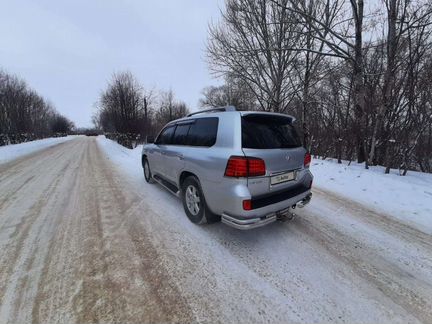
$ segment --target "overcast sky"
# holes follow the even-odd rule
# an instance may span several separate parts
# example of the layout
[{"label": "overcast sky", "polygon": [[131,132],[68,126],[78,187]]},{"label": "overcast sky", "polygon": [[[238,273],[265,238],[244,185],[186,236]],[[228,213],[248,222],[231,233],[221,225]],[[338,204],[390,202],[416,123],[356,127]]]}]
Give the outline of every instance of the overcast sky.
[{"label": "overcast sky", "polygon": [[194,110],[197,106],[202,88],[219,82],[210,76],[205,60],[205,48],[208,22],[219,20],[219,9],[223,4],[223,0],[120,0],[116,1],[98,0],[36,0],[0,0],[0,68],[10,73],[16,74],[26,80],[31,87],[53,103],[60,112],[75,122],[77,126],[91,126],[90,118],[94,109],[93,105],[115,71],[130,70],[144,86],[166,89],[172,88],[179,99],[184,101]]}]

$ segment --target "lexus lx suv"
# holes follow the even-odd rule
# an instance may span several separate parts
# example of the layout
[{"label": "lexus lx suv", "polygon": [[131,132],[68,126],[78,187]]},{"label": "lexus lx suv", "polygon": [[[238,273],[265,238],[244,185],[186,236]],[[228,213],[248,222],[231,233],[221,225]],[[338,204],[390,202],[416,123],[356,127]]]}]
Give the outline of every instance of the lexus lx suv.
[{"label": "lexus lx suv", "polygon": [[302,146],[294,125],[294,118],[284,114],[250,111],[237,111],[234,107],[229,106],[200,111],[169,123],[161,130],[155,141],[149,138],[142,151],[142,164],[146,181],[150,183],[157,182],[174,194],[181,198],[186,215],[194,223],[200,224],[220,220],[224,223],[238,229],[250,229],[268,224],[288,214],[291,208],[302,207],[310,201],[313,177],[309,169],[311,156]]}]

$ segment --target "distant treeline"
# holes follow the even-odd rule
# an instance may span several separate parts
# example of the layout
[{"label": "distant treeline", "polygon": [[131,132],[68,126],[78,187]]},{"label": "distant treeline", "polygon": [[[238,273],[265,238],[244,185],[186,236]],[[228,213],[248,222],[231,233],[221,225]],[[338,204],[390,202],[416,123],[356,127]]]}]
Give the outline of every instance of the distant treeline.
[{"label": "distant treeline", "polygon": [[73,123],[56,111],[53,105],[29,87],[25,81],[13,75],[0,70],[0,145],[14,144],[51,136],[58,136],[67,134],[73,127]]},{"label": "distant treeline", "polygon": [[106,88],[101,94],[99,100],[96,105],[97,110],[93,117],[93,121],[96,127],[103,130],[106,133],[110,133],[111,138],[124,141],[125,135],[112,135],[115,134],[129,134],[127,136],[134,140],[138,137],[143,141],[147,135],[155,135],[167,122],[184,116],[190,112],[185,103],[176,99],[173,90],[166,91],[146,90],[130,72],[121,72],[113,75],[112,79],[108,84]]}]

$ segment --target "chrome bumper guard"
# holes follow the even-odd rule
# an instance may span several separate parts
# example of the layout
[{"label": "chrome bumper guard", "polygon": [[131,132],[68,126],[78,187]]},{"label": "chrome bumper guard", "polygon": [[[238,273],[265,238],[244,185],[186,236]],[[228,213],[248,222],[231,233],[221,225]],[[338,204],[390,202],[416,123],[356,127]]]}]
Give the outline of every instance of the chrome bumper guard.
[{"label": "chrome bumper guard", "polygon": [[[268,214],[265,216],[256,218],[244,219],[240,219],[226,214],[222,214],[221,219],[222,223],[241,230],[246,230],[261,227],[276,221],[282,216],[287,214],[292,207],[287,208],[273,213]],[[312,197],[312,193],[309,193],[307,196],[295,204],[302,208],[309,203]]]},{"label": "chrome bumper guard", "polygon": [[273,222],[277,220],[277,216],[276,213],[273,213],[261,218],[242,219],[238,219],[233,217],[226,214],[222,214],[221,220],[222,222],[223,223],[240,230],[246,230],[255,228],[263,226]]}]

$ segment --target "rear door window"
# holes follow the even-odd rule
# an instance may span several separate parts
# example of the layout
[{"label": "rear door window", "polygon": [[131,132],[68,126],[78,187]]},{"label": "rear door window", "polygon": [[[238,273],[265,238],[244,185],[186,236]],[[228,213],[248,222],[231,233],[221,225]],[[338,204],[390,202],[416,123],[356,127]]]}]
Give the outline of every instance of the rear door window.
[{"label": "rear door window", "polygon": [[301,143],[300,139],[292,123],[291,118],[271,115],[255,114],[247,115],[242,117],[242,148],[261,149],[267,149],[290,148],[300,147]]},{"label": "rear door window", "polygon": [[173,145],[186,145],[187,141],[187,137],[189,130],[191,126],[191,123],[187,123],[189,124],[178,124],[175,130],[174,135],[172,142]]},{"label": "rear door window", "polygon": [[218,124],[218,117],[210,117],[208,118],[202,118],[196,119],[194,123],[190,127],[187,137],[186,145],[195,146],[200,146],[209,147],[214,145],[216,141],[217,136]]},{"label": "rear door window", "polygon": [[165,128],[158,137],[156,141],[156,144],[161,145],[165,145],[172,144],[172,140],[175,128],[175,126],[169,126]]}]

